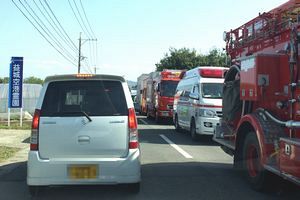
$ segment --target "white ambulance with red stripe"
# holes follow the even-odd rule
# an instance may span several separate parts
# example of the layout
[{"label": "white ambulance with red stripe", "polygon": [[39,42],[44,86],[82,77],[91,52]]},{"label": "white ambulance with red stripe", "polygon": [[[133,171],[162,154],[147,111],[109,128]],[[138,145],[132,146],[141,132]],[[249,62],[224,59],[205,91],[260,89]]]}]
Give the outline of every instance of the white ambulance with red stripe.
[{"label": "white ambulance with red stripe", "polygon": [[222,115],[222,94],[224,79],[224,75],[228,68],[222,67],[210,67],[197,67],[186,72],[177,87],[174,102],[174,106],[173,119],[175,126],[176,131],[183,129],[190,131],[192,139],[197,140],[199,135],[213,135],[214,129],[219,122]]}]

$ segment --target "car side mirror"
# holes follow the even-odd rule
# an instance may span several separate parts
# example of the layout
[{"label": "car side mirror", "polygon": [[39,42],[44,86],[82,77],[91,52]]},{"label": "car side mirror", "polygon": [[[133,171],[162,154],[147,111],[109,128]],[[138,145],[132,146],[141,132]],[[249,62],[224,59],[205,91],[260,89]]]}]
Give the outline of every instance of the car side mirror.
[{"label": "car side mirror", "polygon": [[190,93],[189,96],[189,98],[196,100],[199,100],[199,94],[195,93]]}]

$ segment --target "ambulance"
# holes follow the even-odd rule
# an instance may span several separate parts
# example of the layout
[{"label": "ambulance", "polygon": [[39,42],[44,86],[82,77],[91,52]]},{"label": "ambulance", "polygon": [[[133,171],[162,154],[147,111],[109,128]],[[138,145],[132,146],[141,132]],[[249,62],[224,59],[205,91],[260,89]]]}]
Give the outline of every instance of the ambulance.
[{"label": "ambulance", "polygon": [[197,67],[186,72],[183,76],[177,87],[174,99],[173,114],[173,119],[176,131],[184,129],[189,131],[193,140],[198,140],[200,135],[213,135],[215,127],[219,123],[222,116],[222,94],[224,79],[224,75],[228,69],[224,67],[214,67],[211,66],[207,67]]}]

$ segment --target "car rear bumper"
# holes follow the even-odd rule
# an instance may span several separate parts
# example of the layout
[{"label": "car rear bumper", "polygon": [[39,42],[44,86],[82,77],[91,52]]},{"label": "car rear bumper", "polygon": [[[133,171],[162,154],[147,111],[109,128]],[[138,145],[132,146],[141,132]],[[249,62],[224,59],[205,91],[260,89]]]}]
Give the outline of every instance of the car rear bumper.
[{"label": "car rear bumper", "polygon": [[172,118],[173,116],[173,111],[171,110],[168,110],[164,111],[158,111],[158,116],[162,118]]},{"label": "car rear bumper", "polygon": [[[32,186],[34,185],[38,186],[57,185],[74,185],[97,184],[111,184],[134,183],[140,182],[141,178],[140,167],[140,150],[130,150],[128,156],[125,158],[74,158],[62,159],[64,158],[56,159],[40,159],[38,151],[30,151],[28,155],[27,174],[27,184]],[[97,165],[98,171],[97,177],[94,179],[73,179],[69,178],[68,171],[68,167],[72,165]]]}]

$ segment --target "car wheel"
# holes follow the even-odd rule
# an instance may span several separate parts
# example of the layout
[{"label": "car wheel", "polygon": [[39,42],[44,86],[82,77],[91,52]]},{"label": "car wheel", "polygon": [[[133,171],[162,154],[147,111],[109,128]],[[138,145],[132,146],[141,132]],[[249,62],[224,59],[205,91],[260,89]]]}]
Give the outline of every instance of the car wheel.
[{"label": "car wheel", "polygon": [[140,192],[140,182],[136,183],[128,184],[129,190],[130,192],[136,194]]},{"label": "car wheel", "polygon": [[178,122],[178,117],[176,113],[175,118],[175,123],[174,121],[175,129],[176,132],[181,132],[182,130]]},{"label": "car wheel", "polygon": [[28,186],[28,189],[31,196],[33,197],[37,196],[38,193],[42,188],[38,186]]},{"label": "car wheel", "polygon": [[197,139],[198,141],[198,136],[196,132],[196,127],[194,119],[193,118],[191,124],[190,128],[190,132],[192,139],[196,141]]},{"label": "car wheel", "polygon": [[243,170],[247,180],[250,184],[253,189],[259,191],[266,189],[267,183],[268,175],[266,171],[263,167],[261,161],[261,154],[257,137],[255,133],[251,132],[247,134],[244,144],[243,149]]}]

